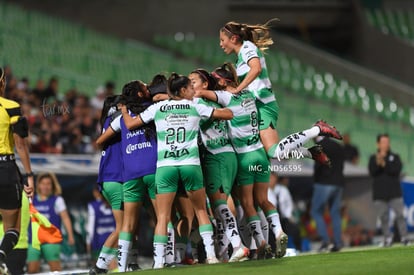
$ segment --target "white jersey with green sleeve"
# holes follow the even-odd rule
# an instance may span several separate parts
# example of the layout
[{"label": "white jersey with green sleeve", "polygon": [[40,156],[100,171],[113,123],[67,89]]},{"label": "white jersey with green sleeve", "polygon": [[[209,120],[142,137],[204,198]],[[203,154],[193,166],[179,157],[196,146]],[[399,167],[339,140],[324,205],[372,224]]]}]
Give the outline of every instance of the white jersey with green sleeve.
[{"label": "white jersey with green sleeve", "polygon": [[257,150],[263,147],[263,146],[260,140],[259,131],[259,122],[258,113],[255,101],[256,99],[254,95],[248,90],[245,90],[237,94],[233,94],[226,91],[215,91],[217,98],[217,102],[221,105],[230,109],[233,113],[233,118],[228,122],[229,126],[229,135],[233,146],[236,153],[245,153]]},{"label": "white jersey with green sleeve", "polygon": [[169,166],[192,165],[199,165],[200,163],[197,139],[200,120],[210,118],[215,108],[199,104],[193,101],[184,99],[182,100],[166,100],[153,104],[139,115],[144,123],[155,122],[157,132],[158,154],[157,167]]},{"label": "white jersey with green sleeve", "polygon": [[271,89],[271,84],[267,67],[265,59],[262,52],[255,44],[250,41],[244,41],[240,50],[238,54],[236,65],[236,69],[238,77],[240,82],[244,79],[250,70],[248,62],[251,58],[259,58],[262,70],[258,77],[250,83],[247,89],[253,92],[258,100],[265,104],[270,102],[275,101],[275,97]]},{"label": "white jersey with green sleeve", "polygon": [[[234,152],[234,150],[229,137],[229,130],[227,122],[228,121],[216,119],[209,119],[207,120],[202,120],[200,124],[200,133],[203,144],[210,153],[215,154],[226,152]],[[199,98],[194,98],[197,103],[215,108],[219,108],[222,106],[217,103]]]}]

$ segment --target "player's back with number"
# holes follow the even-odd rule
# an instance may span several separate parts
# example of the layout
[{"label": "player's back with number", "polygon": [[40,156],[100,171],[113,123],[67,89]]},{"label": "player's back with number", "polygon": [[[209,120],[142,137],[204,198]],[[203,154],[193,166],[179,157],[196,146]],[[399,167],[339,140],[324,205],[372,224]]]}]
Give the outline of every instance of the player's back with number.
[{"label": "player's back with number", "polygon": [[244,153],[254,151],[263,147],[262,143],[260,142],[259,131],[259,120],[258,113],[255,101],[256,99],[252,92],[245,90],[236,94],[232,94],[226,91],[216,91],[217,99],[218,103],[230,109],[234,115],[233,119],[228,121],[229,125],[229,134],[234,148],[237,153]]},{"label": "player's back with number", "polygon": [[158,152],[158,158],[157,167],[176,165],[200,165],[197,141],[200,119],[208,119],[212,113],[212,108],[196,103],[192,100],[182,99],[180,100],[165,100],[157,103],[149,107],[145,112],[141,113],[141,119],[145,122],[149,122],[153,117],[157,130]]}]

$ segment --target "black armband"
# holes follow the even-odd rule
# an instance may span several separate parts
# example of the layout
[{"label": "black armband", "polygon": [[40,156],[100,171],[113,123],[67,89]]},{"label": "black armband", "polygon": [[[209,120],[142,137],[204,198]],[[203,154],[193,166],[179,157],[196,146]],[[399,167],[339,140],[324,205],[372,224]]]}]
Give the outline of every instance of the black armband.
[{"label": "black armband", "polygon": [[18,121],[14,124],[13,123],[12,128],[13,132],[20,136],[22,138],[26,138],[28,135],[28,123],[26,118],[22,116],[23,117],[19,117]]}]

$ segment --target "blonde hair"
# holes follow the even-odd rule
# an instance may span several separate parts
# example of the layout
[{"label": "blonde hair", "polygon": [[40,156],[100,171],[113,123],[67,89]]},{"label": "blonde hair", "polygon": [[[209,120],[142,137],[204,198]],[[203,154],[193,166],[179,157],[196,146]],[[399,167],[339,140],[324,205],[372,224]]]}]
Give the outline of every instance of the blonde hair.
[{"label": "blonde hair", "polygon": [[232,37],[233,35],[237,37],[239,42],[241,43],[246,40],[253,42],[260,50],[264,52],[268,47],[274,43],[274,42],[270,35],[270,24],[274,21],[279,21],[279,18],[274,18],[263,24],[258,24],[252,25],[234,22],[233,21],[226,23],[224,27],[221,28],[221,32],[225,33],[228,37]]},{"label": "blonde hair", "polygon": [[53,195],[58,196],[62,194],[62,189],[60,184],[55,174],[51,172],[42,172],[44,173],[40,173],[37,175],[36,184],[36,193],[39,193],[39,182],[45,178],[49,178],[51,180],[52,184],[52,191]]}]

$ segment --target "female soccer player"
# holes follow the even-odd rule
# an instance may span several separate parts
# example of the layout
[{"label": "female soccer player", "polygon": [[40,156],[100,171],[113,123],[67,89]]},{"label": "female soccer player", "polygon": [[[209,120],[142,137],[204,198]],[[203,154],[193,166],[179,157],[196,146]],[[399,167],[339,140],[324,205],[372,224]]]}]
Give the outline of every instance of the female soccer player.
[{"label": "female soccer player", "polygon": [[[89,273],[90,275],[107,273],[111,262],[118,255],[118,244],[119,234],[121,230],[123,219],[123,179],[122,174],[123,166],[121,144],[121,135],[119,134],[110,139],[105,145],[102,151],[99,168],[98,177],[97,181],[101,188],[101,193],[110,205],[116,223],[115,231],[111,233],[105,241],[100,251],[97,262],[94,267],[90,269]],[[119,101],[120,96],[108,96],[104,102],[101,116],[102,134],[110,127],[110,123],[118,116],[120,116],[120,112],[117,111],[117,104]]]},{"label": "female soccer player", "polygon": [[247,89],[255,95],[258,112],[258,127],[260,131],[260,138],[266,152],[273,158],[274,146],[278,141],[278,134],[276,130],[279,108],[277,101],[271,87],[271,84],[264,56],[264,52],[273,42],[268,25],[272,20],[263,25],[251,25],[234,22],[229,22],[220,29],[220,46],[226,54],[237,54],[237,59],[236,68],[238,77],[240,82],[237,86],[229,90],[233,93],[238,93],[245,89]]},{"label": "female soccer player", "polygon": [[[33,199],[33,204],[41,214],[46,215],[49,219],[51,223],[59,229],[61,229],[61,223],[65,226],[66,231],[68,235],[68,245],[74,245],[75,243],[71,220],[64,200],[63,200],[61,187],[54,173],[42,173],[37,176],[36,187],[36,194]],[[28,249],[28,273],[38,273],[40,270],[41,257],[43,256],[47,262],[50,268],[50,271],[60,271],[62,270],[60,257],[61,243],[42,243],[40,251],[34,248],[30,245]]]},{"label": "female soccer player", "polygon": [[[155,128],[153,124],[148,124],[136,129],[129,130],[126,126],[122,116],[118,116],[110,125],[106,132],[98,138],[97,144],[101,144],[117,132],[121,133],[121,146],[123,169],[123,185],[124,217],[121,231],[119,235],[118,248],[118,268],[120,272],[125,272],[131,263],[128,257],[131,256],[136,259],[138,255],[133,255],[137,253],[133,247],[136,229],[140,210],[145,200],[148,196],[151,198],[155,211],[155,174],[157,155],[157,145],[155,137]],[[131,81],[123,86],[121,99],[131,116],[135,116],[143,111],[152,104],[147,86],[142,81]]]},{"label": "female soccer player", "polygon": [[180,180],[183,183],[188,196],[193,204],[199,224],[199,229],[206,251],[207,263],[211,264],[219,262],[215,255],[212,237],[213,231],[206,209],[206,197],[203,182],[202,172],[200,166],[199,153],[197,143],[197,138],[200,120],[209,118],[230,119],[234,116],[229,109],[216,109],[202,105],[193,102],[194,90],[188,77],[173,73],[168,80],[168,91],[171,99],[158,102],[152,105],[145,111],[134,118],[129,115],[126,108],[122,106],[122,113],[126,126],[130,129],[141,126],[154,120],[157,129],[158,155],[156,175],[157,193],[156,197],[157,209],[157,223],[154,238],[154,268],[163,268],[165,249],[167,242],[167,225],[170,219],[172,205],[177,189],[177,184]]},{"label": "female soccer player", "polygon": [[[256,98],[256,102],[259,118],[259,122],[260,138],[265,150],[270,158],[278,158],[278,135],[276,129],[276,125],[278,117],[279,107],[271,88],[271,84],[264,56],[264,52],[273,42],[270,33],[269,25],[274,19],[263,25],[251,25],[234,22],[228,22],[225,26],[220,29],[220,45],[226,54],[236,53],[237,57],[236,70],[240,82],[237,86],[229,90],[233,93],[237,93],[245,89],[251,90]],[[330,136],[341,139],[340,135],[329,125],[322,121],[318,121],[315,125]],[[315,151],[318,151],[315,147]]]},{"label": "female soccer player", "polygon": [[[217,221],[218,225],[221,223],[226,236],[232,245],[233,253],[228,262],[233,262],[247,260],[249,251],[242,243],[235,219],[227,204],[227,200],[233,186],[237,171],[237,158],[229,137],[229,129],[225,120],[210,120],[203,123],[200,128],[200,133],[203,146],[203,168],[204,180],[208,197],[213,208],[214,215]],[[189,77],[195,90],[211,90],[215,89],[216,83],[214,78],[205,69],[197,69],[190,73]],[[226,243],[217,236],[220,250],[219,259],[225,259],[227,252],[227,248]],[[198,103],[217,108],[222,107],[217,103],[199,98]]]}]

